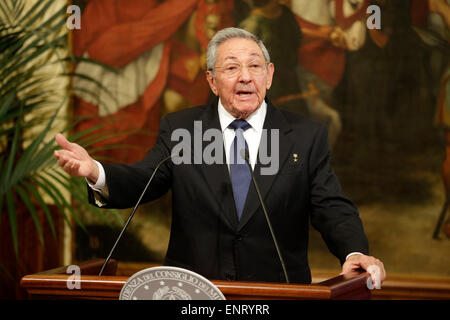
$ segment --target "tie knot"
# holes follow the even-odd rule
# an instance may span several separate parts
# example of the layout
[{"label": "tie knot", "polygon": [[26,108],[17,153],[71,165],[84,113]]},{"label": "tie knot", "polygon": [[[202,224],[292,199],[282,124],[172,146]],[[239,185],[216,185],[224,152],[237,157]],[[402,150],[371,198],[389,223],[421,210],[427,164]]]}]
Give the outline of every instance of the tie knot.
[{"label": "tie knot", "polygon": [[229,127],[235,130],[240,129],[244,131],[251,127],[251,125],[246,121],[241,119],[237,119],[230,123]]}]

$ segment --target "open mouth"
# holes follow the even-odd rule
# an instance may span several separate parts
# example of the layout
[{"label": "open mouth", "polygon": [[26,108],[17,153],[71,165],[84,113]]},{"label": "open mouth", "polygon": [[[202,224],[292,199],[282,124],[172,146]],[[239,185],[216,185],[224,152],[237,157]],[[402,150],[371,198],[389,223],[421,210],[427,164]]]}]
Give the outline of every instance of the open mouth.
[{"label": "open mouth", "polygon": [[254,93],[251,91],[245,91],[241,90],[243,91],[237,91],[236,94],[241,97],[244,97],[252,95]]}]

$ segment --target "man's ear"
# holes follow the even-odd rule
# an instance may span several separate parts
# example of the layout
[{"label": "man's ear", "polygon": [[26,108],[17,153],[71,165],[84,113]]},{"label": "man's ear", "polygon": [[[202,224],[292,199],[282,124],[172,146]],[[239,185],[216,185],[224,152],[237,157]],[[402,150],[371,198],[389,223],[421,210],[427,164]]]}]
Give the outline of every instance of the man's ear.
[{"label": "man's ear", "polygon": [[267,78],[266,89],[269,90],[271,86],[273,78],[274,70],[274,65],[273,63],[269,63],[267,69]]},{"label": "man's ear", "polygon": [[206,73],[206,77],[210,87],[212,91],[216,96],[218,95],[218,91],[216,86],[215,79],[212,73],[212,71],[207,71]]}]

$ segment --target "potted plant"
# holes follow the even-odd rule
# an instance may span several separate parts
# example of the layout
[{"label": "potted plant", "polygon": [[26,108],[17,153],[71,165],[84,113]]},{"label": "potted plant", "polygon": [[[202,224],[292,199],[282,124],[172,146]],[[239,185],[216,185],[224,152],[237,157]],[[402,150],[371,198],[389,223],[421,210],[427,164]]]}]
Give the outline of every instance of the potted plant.
[{"label": "potted plant", "polygon": [[[110,217],[107,213],[88,205],[84,180],[71,178],[59,169],[53,155],[55,148],[54,136],[58,131],[70,134],[75,123],[68,115],[71,98],[71,78],[81,77],[100,85],[86,74],[74,74],[73,65],[81,60],[98,64],[92,60],[73,57],[68,49],[69,31],[66,27],[66,2],[49,0],[35,1],[13,0],[1,0],[0,5],[0,235],[2,244],[0,248],[0,286],[5,297],[11,297],[11,293],[5,286],[14,285],[17,292],[19,279],[23,274],[37,271],[29,267],[42,265],[43,250],[30,256],[29,252],[46,246],[49,233],[55,242],[61,242],[62,236],[59,227],[62,220],[70,225],[73,220],[83,227],[76,210],[72,206],[71,200],[75,199],[83,210],[89,210],[108,222]],[[90,142],[98,141],[99,137],[91,135],[95,128],[74,134],[69,138],[89,149]],[[113,211],[113,216],[120,219],[119,215]]]}]

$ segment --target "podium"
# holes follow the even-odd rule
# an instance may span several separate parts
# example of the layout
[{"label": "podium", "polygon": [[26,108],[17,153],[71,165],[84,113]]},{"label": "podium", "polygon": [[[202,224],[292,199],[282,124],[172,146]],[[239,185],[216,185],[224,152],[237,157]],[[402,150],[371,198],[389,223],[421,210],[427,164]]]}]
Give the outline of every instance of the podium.
[{"label": "podium", "polygon": [[[95,259],[78,264],[80,269],[79,284],[79,289],[69,289],[68,283],[73,283],[74,275],[66,273],[68,267],[62,267],[26,276],[21,279],[21,286],[26,289],[29,299],[71,299],[94,300],[118,300],[121,289],[129,278],[125,276],[116,276],[117,261],[110,260],[104,271],[102,276],[97,276],[104,261],[103,259]],[[222,292],[227,300],[254,300],[267,299],[276,300],[281,299],[286,300],[309,299],[370,299],[370,292],[366,284],[370,275],[365,272],[354,272],[339,276],[317,283],[308,285],[302,284],[291,284],[260,282],[251,282],[233,281],[211,280]]]}]

